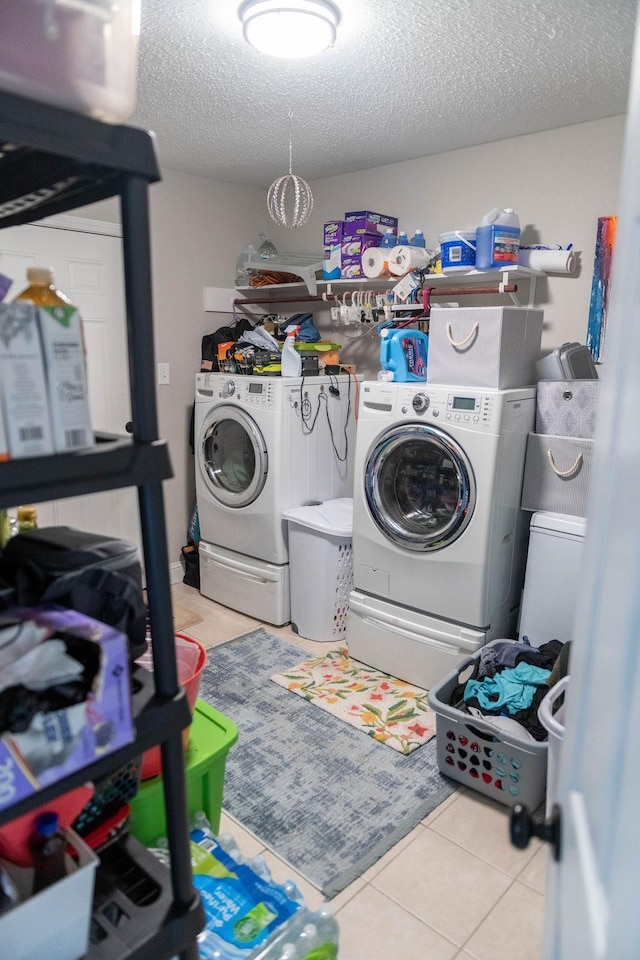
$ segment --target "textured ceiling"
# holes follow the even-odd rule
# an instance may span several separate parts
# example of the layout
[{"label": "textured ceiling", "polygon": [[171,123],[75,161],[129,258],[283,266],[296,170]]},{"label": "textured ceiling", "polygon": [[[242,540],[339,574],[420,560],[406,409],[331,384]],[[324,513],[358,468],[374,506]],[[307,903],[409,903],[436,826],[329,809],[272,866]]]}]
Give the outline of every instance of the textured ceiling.
[{"label": "textured ceiling", "polygon": [[342,17],[336,46],[306,61],[284,61],[259,54],[244,41],[237,15],[238,0],[142,0],[138,108],[131,122],[155,131],[162,165],[224,180],[265,187],[288,170],[289,129],[293,137],[293,172],[310,180],[561,126],[625,113],[637,0],[337,0]]}]

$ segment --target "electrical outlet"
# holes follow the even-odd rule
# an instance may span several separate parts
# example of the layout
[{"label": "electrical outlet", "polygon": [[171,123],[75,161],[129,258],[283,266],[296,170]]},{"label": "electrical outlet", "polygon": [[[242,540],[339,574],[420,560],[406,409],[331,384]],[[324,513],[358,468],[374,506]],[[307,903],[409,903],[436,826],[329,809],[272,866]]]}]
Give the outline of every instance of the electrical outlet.
[{"label": "electrical outlet", "polygon": [[158,385],[165,385],[170,384],[170,363],[158,363]]}]

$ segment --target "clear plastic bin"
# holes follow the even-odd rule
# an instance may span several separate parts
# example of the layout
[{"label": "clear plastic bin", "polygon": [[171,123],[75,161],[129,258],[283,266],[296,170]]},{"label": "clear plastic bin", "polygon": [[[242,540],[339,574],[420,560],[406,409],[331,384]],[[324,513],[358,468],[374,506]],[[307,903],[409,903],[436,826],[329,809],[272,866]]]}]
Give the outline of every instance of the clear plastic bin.
[{"label": "clear plastic bin", "polygon": [[102,120],[118,122],[128,118],[136,107],[137,47],[140,24],[140,0],[0,0],[0,88],[8,92],[58,106]]},{"label": "clear plastic bin", "polygon": [[346,635],[346,625],[349,608],[349,595],[353,585],[352,540],[353,502],[351,498],[339,498],[318,504],[290,509],[282,514],[288,523],[291,611],[292,627],[304,638],[324,642],[342,641]]}]

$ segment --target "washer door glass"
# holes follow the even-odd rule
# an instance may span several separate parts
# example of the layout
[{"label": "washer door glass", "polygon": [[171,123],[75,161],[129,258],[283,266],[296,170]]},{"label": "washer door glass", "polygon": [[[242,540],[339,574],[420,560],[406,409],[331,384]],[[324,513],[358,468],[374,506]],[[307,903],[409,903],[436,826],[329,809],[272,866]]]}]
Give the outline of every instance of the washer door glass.
[{"label": "washer door glass", "polygon": [[221,406],[214,409],[204,424],[199,445],[199,467],[211,495],[222,504],[232,507],[243,507],[252,503],[259,495],[265,484],[268,467],[268,459],[265,441],[256,423],[241,410],[230,406]]},{"label": "washer door glass", "polygon": [[418,551],[432,551],[441,549],[457,539],[470,521],[475,504],[475,482],[472,469],[462,448],[446,432],[435,427],[419,424],[392,427],[378,439],[368,458],[365,479],[365,493],[371,516],[382,533],[393,542],[407,549]]}]

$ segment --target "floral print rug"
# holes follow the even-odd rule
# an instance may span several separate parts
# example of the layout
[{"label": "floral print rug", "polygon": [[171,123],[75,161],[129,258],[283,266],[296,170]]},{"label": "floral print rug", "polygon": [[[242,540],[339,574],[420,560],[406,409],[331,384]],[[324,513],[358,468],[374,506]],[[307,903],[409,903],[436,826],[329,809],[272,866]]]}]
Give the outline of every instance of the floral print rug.
[{"label": "floral print rug", "polygon": [[436,714],[427,704],[427,691],[369,667],[348,657],[346,648],[338,648],[328,652],[325,656],[308,659],[285,672],[271,676],[272,681],[362,731],[375,740],[407,755],[433,738],[436,732]]}]

